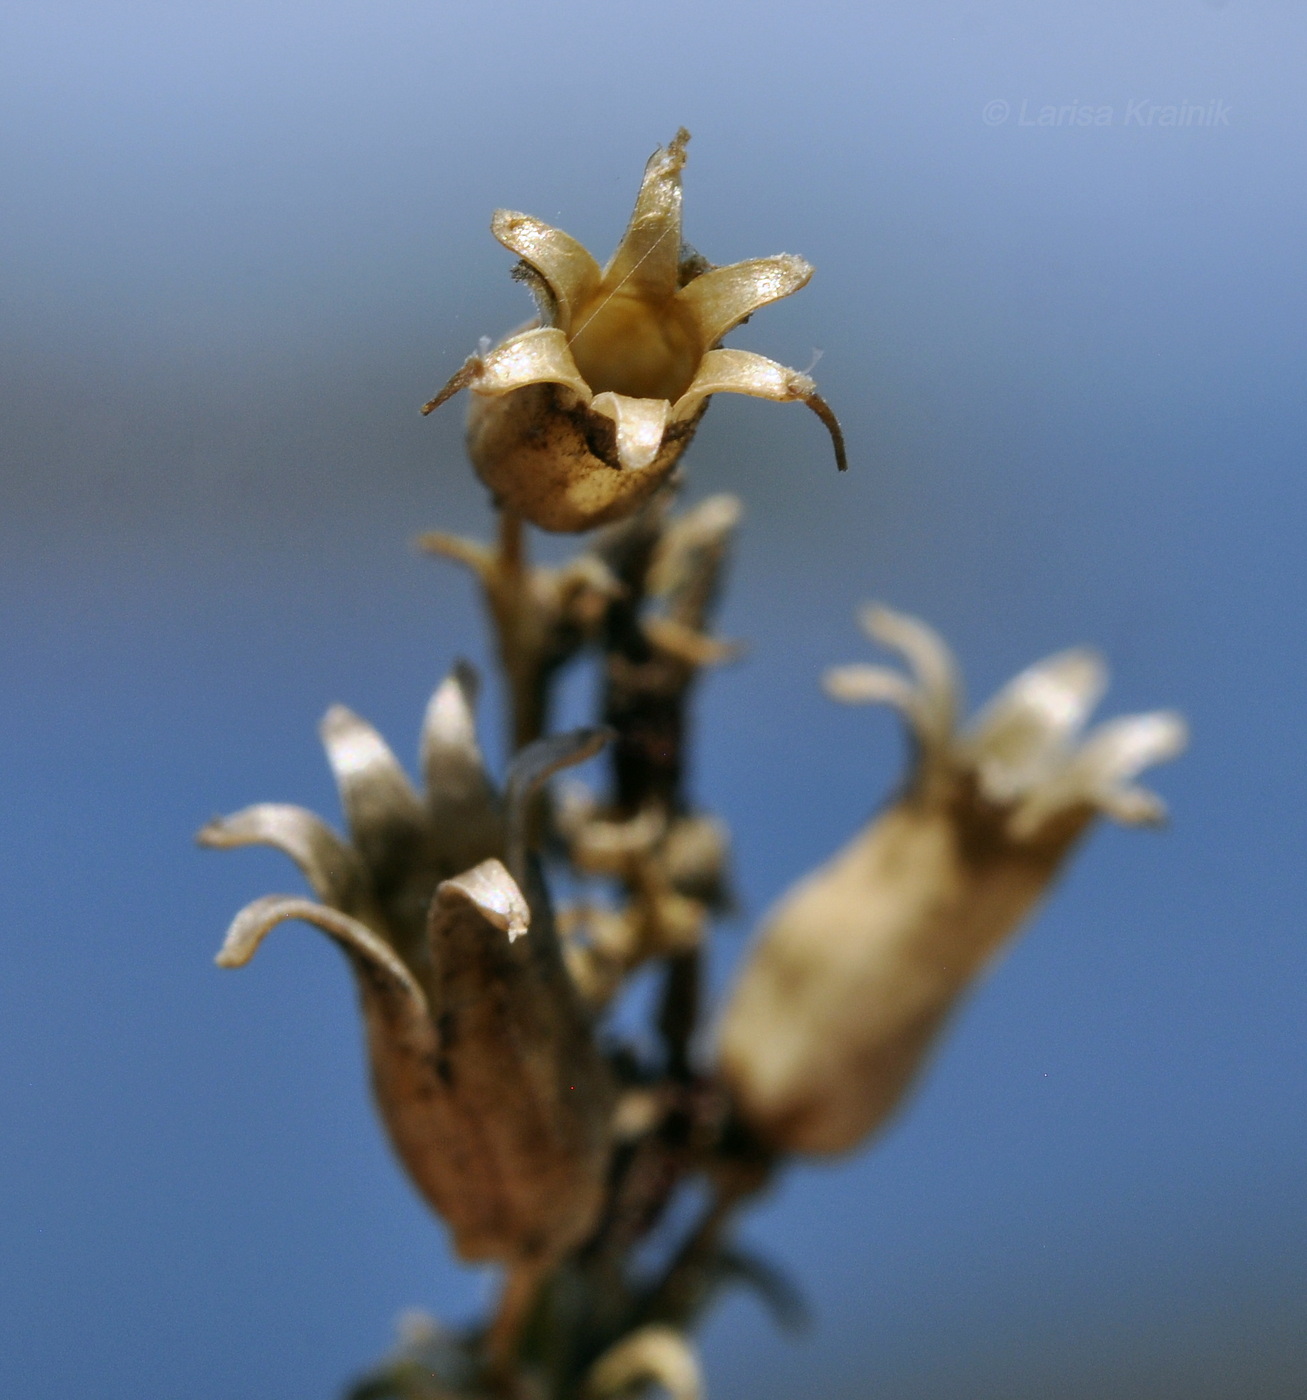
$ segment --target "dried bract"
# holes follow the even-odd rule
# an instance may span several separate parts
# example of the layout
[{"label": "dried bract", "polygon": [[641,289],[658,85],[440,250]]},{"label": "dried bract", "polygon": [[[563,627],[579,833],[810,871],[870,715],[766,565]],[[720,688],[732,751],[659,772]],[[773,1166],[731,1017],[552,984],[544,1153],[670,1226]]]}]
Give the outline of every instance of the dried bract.
[{"label": "dried bract", "polygon": [[615,255],[603,270],[576,239],[527,215],[501,209],[491,221],[494,237],[522,259],[519,274],[537,296],[541,318],[485,353],[474,354],[422,411],[426,414],[464,388],[472,390],[467,444],[474,466],[501,506],[550,531],[576,532],[630,514],[666,480],[689,442],[712,394],[729,391],[811,406],[831,432],[839,467],[846,466],[840,427],[809,377],[749,351],[719,348],[722,338],[757,309],[804,287],[814,270],[802,258],[785,254],[714,268],[683,248],[681,236],[681,175],[689,134],[682,129],[647,165],[632,217]]},{"label": "dried bract", "polygon": [[845,702],[887,702],[902,711],[915,744],[916,760],[903,793],[841,852],[785,895],[768,920],[726,1009],[720,1032],[721,1066],[747,1124],[775,1149],[817,1153],[842,1152],[860,1143],[898,1104],[950,1010],[978,973],[1029,914],[1079,840],[1100,812],[1129,824],[1157,822],[1164,813],[1159,798],[1132,784],[1140,770],[1180,753],[1187,737],[1183,719],[1168,711],[1117,719],[1079,736],[1106,683],[1105,668],[1094,653],[1078,649],[1057,654],[1017,676],[962,734],[956,730],[961,694],[952,657],[938,635],[912,618],[873,606],[863,616],[870,636],[906,656],[914,676],[872,666],[837,667],[825,677],[828,691]]}]

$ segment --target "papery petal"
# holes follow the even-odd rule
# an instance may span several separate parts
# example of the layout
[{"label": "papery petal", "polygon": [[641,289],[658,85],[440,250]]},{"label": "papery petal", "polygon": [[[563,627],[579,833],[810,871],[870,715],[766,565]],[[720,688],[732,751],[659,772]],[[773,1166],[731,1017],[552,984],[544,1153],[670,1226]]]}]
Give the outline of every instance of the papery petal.
[{"label": "papery petal", "polygon": [[369,977],[369,985],[376,990],[384,990],[392,1002],[398,1001],[410,1016],[426,1017],[427,1007],[425,996],[407,968],[386,942],[362,923],[341,912],[310,900],[290,896],[268,895],[252,902],[239,912],[230,927],[215,962],[226,968],[242,967],[249,962],[268,933],[279,923],[297,919],[319,928],[340,945]]},{"label": "papery petal", "polygon": [[942,752],[952,744],[962,693],[961,682],[953,656],[941,637],[922,621],[877,604],[868,604],[859,611],[861,626],[872,639],[904,656],[916,677],[914,705],[909,713],[918,736],[928,750]]},{"label": "papery petal", "polygon": [[570,332],[572,317],[577,307],[597,292],[601,275],[598,265],[589,252],[571,236],[528,215],[507,210],[497,210],[491,219],[492,234],[507,248],[516,253],[538,272],[547,284],[557,304],[559,328]]},{"label": "papery petal", "polygon": [[519,881],[524,879],[531,800],[549,778],[562,769],[578,764],[597,754],[612,737],[612,731],[605,728],[586,728],[537,740],[521,750],[510,763],[505,784],[505,803],[507,822],[507,867]]},{"label": "papery petal", "polygon": [[519,332],[510,337],[481,359],[479,372],[469,386],[476,392],[488,396],[498,396],[535,383],[556,383],[568,388],[588,404],[591,392],[575,363],[565,334],[560,328],[538,327]]},{"label": "papery petal", "polygon": [[498,557],[495,550],[478,541],[438,531],[430,531],[418,537],[417,544],[420,549],[459,562],[468,568],[483,582],[492,574]]},{"label": "papery petal", "polygon": [[1167,818],[1167,807],[1161,798],[1149,790],[1136,786],[1129,786],[1103,793],[1099,799],[1099,805],[1104,814],[1123,825],[1134,826],[1158,826],[1164,824]]},{"label": "papery petal", "polygon": [[366,879],[357,856],[315,813],[294,805],[267,803],[254,805],[229,816],[215,819],[197,833],[196,842],[209,848],[227,849],[257,844],[275,847],[295,862],[320,899],[338,907],[348,908],[361,896]]},{"label": "papery petal", "polygon": [[1041,784],[1019,806],[1012,816],[1012,830],[1016,835],[1028,834],[1057,812],[1081,805],[1094,806],[1130,825],[1160,821],[1166,812],[1159,799],[1142,789],[1131,787],[1131,780],[1149,766],[1176,757],[1185,748],[1189,733],[1183,717],[1174,712],[1162,711],[1115,719],[1095,728],[1072,757],[1053,778]]},{"label": "papery petal", "polygon": [[740,499],[727,493],[709,497],[671,522],[664,531],[649,568],[646,584],[649,595],[665,600],[669,617],[688,627],[701,630],[716,599],[719,580],[742,509]]},{"label": "papery petal", "polygon": [[714,393],[733,392],[766,398],[779,402],[796,402],[815,389],[815,383],[809,377],[753,352],[736,349],[714,349],[703,355],[693,380],[685,393],[673,407],[673,417],[678,419],[692,416],[702,399]]},{"label": "papery petal", "polygon": [[745,648],[739,643],[718,639],[674,618],[653,616],[644,620],[640,627],[651,645],[689,666],[701,667],[722,665],[739,659]]},{"label": "papery petal", "polygon": [[530,920],[529,906],[519,887],[500,860],[491,858],[458,876],[443,882],[437,889],[437,896],[447,903],[456,898],[462,898],[475,907],[484,918],[507,934],[510,943],[527,932]]},{"label": "papery petal", "polygon": [[647,163],[632,217],[615,254],[603,272],[603,287],[610,292],[624,286],[650,299],[670,298],[677,291],[681,236],[682,191],[680,173],[685,161],[689,133],[682,127],[668,147],[657,150]]},{"label": "papery petal", "polygon": [[319,728],[355,844],[365,863],[372,867],[387,860],[395,833],[415,833],[425,824],[422,806],[406,775],[382,737],[371,725],[342,705],[335,705],[327,713]]},{"label": "papery petal", "polygon": [[832,698],[850,704],[883,703],[894,707],[910,720],[915,720],[920,701],[920,692],[908,678],[887,668],[864,664],[852,664],[828,668],[823,676],[823,687]]},{"label": "papery petal", "polygon": [[588,727],[540,739],[523,748],[514,758],[509,767],[505,785],[506,801],[511,808],[528,802],[548,779],[560,770],[580,763],[597,754],[613,736],[613,731],[602,727]]},{"label": "papery petal", "polygon": [[714,910],[723,911],[734,906],[729,883],[730,834],[726,824],[711,816],[701,814],[679,818],[670,828],[662,853],[665,869],[674,889],[681,894],[700,901]]},{"label": "papery petal", "polygon": [[1063,651],[1028,668],[1003,687],[972,724],[962,749],[976,764],[987,795],[996,800],[1007,800],[1047,775],[1076,738],[1107,687],[1107,670],[1101,656],[1087,647]]},{"label": "papery petal", "polygon": [[816,391],[815,382],[808,376],[764,357],[744,350],[715,349],[703,355],[693,381],[672,408],[672,420],[677,421],[692,417],[705,397],[722,392],[735,392],[782,402],[805,402],[821,419],[831,436],[839,471],[847,470],[847,459],[841,428],[832,411]]},{"label": "papery petal", "polygon": [[670,410],[670,404],[664,399],[637,398],[608,391],[595,396],[590,406],[592,411],[611,419],[616,427],[616,452],[621,467],[627,470],[640,470],[650,465],[657,457],[661,448]]},{"label": "papery petal", "polygon": [[572,777],[560,781],[554,791],[553,815],[556,828],[561,836],[568,841],[577,839],[588,824],[598,819],[599,805],[597,797],[587,784],[578,778]]},{"label": "papery petal", "polygon": [[815,269],[802,258],[794,255],[782,255],[751,260],[717,268],[694,279],[678,293],[678,299],[690,308],[699,327],[702,343],[705,349],[712,347],[727,333],[759,308],[800,290],[810,279]]},{"label": "papery petal", "polygon": [[715,553],[728,541],[739,523],[743,509],[741,500],[732,494],[720,493],[707,498],[667,523],[649,569],[647,590],[656,596],[665,597],[693,584],[693,575],[702,566],[701,557],[706,553]]},{"label": "papery petal", "polygon": [[661,448],[670,410],[670,404],[664,399],[638,398],[609,391],[597,395],[591,405],[592,411],[611,419],[616,426],[616,453],[621,466],[627,470],[640,470],[650,465],[657,457]]},{"label": "papery petal", "polygon": [[480,682],[474,667],[461,660],[433,694],[426,710],[421,731],[420,758],[427,789],[427,804],[435,820],[466,818],[470,815],[493,812],[498,805],[494,789],[487,773],[476,733],[475,709]]},{"label": "papery petal", "polygon": [[651,1324],[638,1329],[614,1345],[595,1362],[587,1376],[586,1393],[598,1400],[627,1392],[638,1383],[653,1381],[662,1386],[674,1400],[699,1400],[702,1386],[700,1370],[694,1350],[682,1334],[666,1325]]},{"label": "papery petal", "polygon": [[1173,711],[1160,711],[1124,717],[1097,726],[1088,736],[1073,760],[1072,769],[1083,775],[1096,791],[1103,792],[1128,782],[1145,769],[1178,756],[1188,744],[1188,727],[1183,717]]},{"label": "papery petal", "polygon": [[556,609],[559,625],[572,629],[577,638],[589,638],[600,627],[608,603],[622,595],[622,586],[605,563],[593,554],[588,553],[570,560],[560,568],[552,571],[540,570],[537,576],[552,595],[551,606]]},{"label": "papery petal", "polygon": [[620,874],[634,858],[648,855],[667,830],[666,816],[660,809],[650,806],[629,819],[618,821],[598,819],[588,821],[574,834],[572,855],[579,867],[589,874]]}]

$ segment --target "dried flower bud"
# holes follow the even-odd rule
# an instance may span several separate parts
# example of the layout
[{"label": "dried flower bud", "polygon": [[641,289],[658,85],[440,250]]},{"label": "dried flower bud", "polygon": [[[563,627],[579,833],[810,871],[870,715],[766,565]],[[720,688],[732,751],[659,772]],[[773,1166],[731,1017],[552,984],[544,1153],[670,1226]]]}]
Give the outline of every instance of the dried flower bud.
[{"label": "dried flower bud", "polygon": [[831,861],[791,889],[770,916],[727,1007],[720,1033],[721,1066],[745,1119],[764,1141],[781,1150],[826,1153],[850,1150],[897,1106],[949,1012],[986,963],[1020,926],[1098,813],[1129,824],[1156,822],[1164,814],[1160,800],[1132,783],[1143,768],[1176,755],[1186,743],[1182,718],[1164,711],[1109,721],[1080,739],[1081,730],[1106,685],[1103,663],[1088,650],[1066,651],[1028,669],[1002,690],[965,733],[955,732],[960,693],[953,660],[942,640],[922,623],[882,608],[869,608],[863,618],[870,636],[907,657],[915,676],[867,665],[836,668],[825,678],[831,694],[847,702],[887,701],[903,713],[917,748],[915,764],[903,794]]},{"label": "dried flower bud", "polygon": [[221,966],[244,966],[273,926],[293,918],[318,926],[344,949],[356,974],[366,1026],[375,1095],[393,1145],[419,1191],[446,1218],[461,1257],[523,1263],[551,1260],[586,1234],[601,1204],[613,1091],[583,1008],[565,969],[547,907],[530,908],[521,881],[531,890],[524,832],[531,799],[549,773],[598,751],[603,731],[584,731],[531,745],[515,761],[502,799],[485,772],[474,730],[475,675],[464,666],[440,686],[428,707],[421,743],[426,792],[420,798],[379,733],[339,706],[329,711],[322,730],[351,830],[350,845],[303,809],[266,803],[209,824],[197,838],[210,847],[271,844],[295,859],[322,902],[277,894],[255,901],[236,916],[217,960]]},{"label": "dried flower bud", "polygon": [[541,320],[470,359],[422,411],[428,413],[465,387],[472,391],[467,448],[478,473],[503,507],[550,531],[575,532],[630,514],[665,481],[688,444],[712,394],[732,391],[784,402],[805,401],[830,430],[841,471],[846,464],[840,427],[809,377],[750,352],[718,348],[723,337],[760,307],[801,289],[813,271],[799,256],[783,255],[714,268],[683,248],[681,237],[681,173],[689,134],[683,130],[648,161],[630,223],[612,260],[603,270],[572,237],[524,214],[501,210],[491,220],[494,237],[522,259],[519,275],[537,295]]}]

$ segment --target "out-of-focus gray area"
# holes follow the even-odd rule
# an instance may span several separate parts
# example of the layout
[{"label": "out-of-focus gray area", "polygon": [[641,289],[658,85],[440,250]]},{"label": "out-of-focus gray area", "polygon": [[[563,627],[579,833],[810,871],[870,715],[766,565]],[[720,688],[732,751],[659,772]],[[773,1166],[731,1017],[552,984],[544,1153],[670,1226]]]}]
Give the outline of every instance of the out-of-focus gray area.
[{"label": "out-of-focus gray area", "polygon": [[[399,1310],[418,1305],[456,1322],[478,1308],[487,1284],[459,1267],[389,1159],[367,1101],[351,987],[337,957],[311,930],[282,929],[243,973],[211,967],[227,918],[249,897],[299,884],[274,855],[195,852],[189,834],[213,813],[272,798],[337,813],[313,724],[338,699],[374,719],[408,760],[427,692],[457,655],[485,656],[469,584],[410,545],[423,528],[485,529],[489,513],[460,456],[461,408],[422,421],[416,408],[476,344],[531,313],[486,225],[496,205],[554,220],[605,258],[622,229],[646,155],[687,125],[686,235],[713,261],[798,251],[819,268],[806,292],[758,315],[733,341],[813,373],[844,421],[853,469],[837,478],[821,424],[799,407],[717,400],[687,460],[691,495],[738,490],[748,508],[725,630],[751,643],[747,661],[713,678],[702,701],[698,792],[735,825],[746,912],[722,937],[722,976],[766,902],[848,835],[897,781],[901,745],[890,718],[824,701],[815,681],[825,663],[871,657],[851,612],[872,595],[925,616],[957,646],[977,699],[1038,655],[1089,640],[1114,664],[1106,714],[1174,704],[1193,721],[1192,752],[1155,776],[1175,815],[1164,833],[1098,833],[1029,935],[967,1008],[910,1110],[871,1154],[794,1175],[745,1231],[808,1292],[814,1329],[788,1340],[743,1296],[718,1311],[703,1340],[715,1398],[1283,1400],[1306,1392],[1307,931],[1303,921],[1304,505],[1307,18],[1289,3],[1038,4],[1035,0],[817,5],[58,4],[0,16],[0,1124],[0,1392],[30,1396],[326,1397],[386,1348]],[[1203,111],[1183,127],[1142,121],[1149,107]]]}]

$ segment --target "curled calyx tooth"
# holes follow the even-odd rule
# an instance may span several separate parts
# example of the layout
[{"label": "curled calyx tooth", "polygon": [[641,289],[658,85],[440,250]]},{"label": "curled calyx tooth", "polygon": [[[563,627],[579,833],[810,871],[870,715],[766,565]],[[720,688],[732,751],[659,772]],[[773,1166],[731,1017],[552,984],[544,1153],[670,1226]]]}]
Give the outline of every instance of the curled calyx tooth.
[{"label": "curled calyx tooth", "polygon": [[616,253],[603,270],[576,239],[525,214],[500,209],[491,222],[495,238],[520,257],[519,274],[536,295],[541,319],[467,361],[422,411],[427,414],[464,388],[471,390],[467,446],[475,468],[502,507],[549,531],[576,532],[631,514],[666,481],[691,438],[712,394],[728,391],[811,406],[829,430],[840,470],[846,466],[841,428],[810,377],[751,352],[719,347],[725,335],[759,308],[803,288],[814,271],[806,261],[789,253],[715,268],[685,248],[681,238],[681,175],[689,134],[683,130],[649,159],[630,222]]},{"label": "curled calyx tooth", "polygon": [[875,666],[844,666],[827,673],[827,689],[844,702],[886,702],[901,710],[913,739],[916,757],[903,792],[838,854],[791,889],[768,917],[726,1007],[719,1031],[720,1067],[745,1122],[769,1146],[790,1152],[831,1153],[854,1148],[897,1107],[957,1000],[1036,906],[1072,850],[1100,814],[1131,824],[1156,822],[1164,812],[1160,799],[1133,783],[1142,769],[1180,753],[1187,739],[1184,721],[1171,711],[1111,720],[1080,737],[1106,682],[1105,669],[1096,654],[1082,648],[1057,654],[1016,676],[965,731],[957,732],[961,690],[953,660],[941,639],[921,622],[884,608],[871,608],[862,619],[871,637],[905,656],[913,675]]}]

